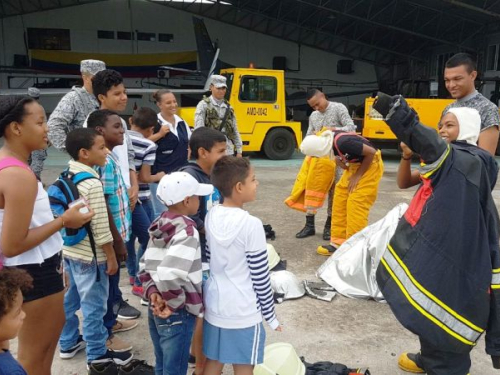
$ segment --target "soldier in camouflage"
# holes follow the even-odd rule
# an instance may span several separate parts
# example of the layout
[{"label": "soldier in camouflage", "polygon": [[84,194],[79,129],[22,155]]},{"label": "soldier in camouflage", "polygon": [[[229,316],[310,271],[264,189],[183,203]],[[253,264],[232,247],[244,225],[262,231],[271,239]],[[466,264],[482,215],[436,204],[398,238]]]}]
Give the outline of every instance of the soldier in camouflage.
[{"label": "soldier in camouflage", "polygon": [[212,75],[211,78],[210,90],[212,95],[200,101],[197,106],[194,119],[195,125],[195,129],[201,127],[209,127],[222,131],[228,140],[227,145],[227,154],[233,156],[236,150],[236,156],[242,157],[242,141],[237,126],[236,118],[233,109],[224,98],[227,88],[226,77],[219,75]]},{"label": "soldier in camouflage", "polygon": [[[62,98],[48,120],[49,133],[48,134],[51,144],[59,150],[65,150],[66,135],[76,128],[80,128],[83,124],[90,113],[99,108],[99,104],[92,91],[92,79],[95,74],[106,69],[105,63],[98,60],[84,60],[79,63],[83,81],[83,87],[74,86],[71,91]],[[33,151],[31,167],[36,175],[40,178],[44,161],[47,155],[46,150]]]}]

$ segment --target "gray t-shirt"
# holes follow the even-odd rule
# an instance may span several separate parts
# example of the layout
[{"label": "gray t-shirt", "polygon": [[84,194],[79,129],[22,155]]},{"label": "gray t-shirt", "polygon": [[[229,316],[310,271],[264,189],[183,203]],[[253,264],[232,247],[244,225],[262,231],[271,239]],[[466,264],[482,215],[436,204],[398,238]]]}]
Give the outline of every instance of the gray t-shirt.
[{"label": "gray t-shirt", "polygon": [[309,121],[309,125],[306,136],[316,133],[324,127],[333,127],[343,131],[352,132],[356,130],[356,127],[347,110],[346,106],[341,103],[333,102],[329,102],[325,112],[315,111],[310,115]]},{"label": "gray t-shirt", "polygon": [[491,127],[500,125],[500,117],[498,107],[492,102],[486,98],[476,90],[475,92],[461,99],[459,99],[447,106],[442,112],[442,116],[446,114],[450,108],[457,108],[464,107],[476,109],[479,113],[481,118],[481,132]]}]

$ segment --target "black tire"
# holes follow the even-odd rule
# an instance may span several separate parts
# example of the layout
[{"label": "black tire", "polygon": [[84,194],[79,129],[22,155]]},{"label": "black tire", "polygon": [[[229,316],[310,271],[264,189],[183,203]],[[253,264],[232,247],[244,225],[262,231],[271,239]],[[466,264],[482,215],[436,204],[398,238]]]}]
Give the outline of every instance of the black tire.
[{"label": "black tire", "polygon": [[293,134],[288,130],[284,128],[279,128],[270,131],[267,135],[264,142],[262,149],[264,153],[269,159],[274,160],[284,160],[289,159],[292,155],[295,149],[295,139]]}]

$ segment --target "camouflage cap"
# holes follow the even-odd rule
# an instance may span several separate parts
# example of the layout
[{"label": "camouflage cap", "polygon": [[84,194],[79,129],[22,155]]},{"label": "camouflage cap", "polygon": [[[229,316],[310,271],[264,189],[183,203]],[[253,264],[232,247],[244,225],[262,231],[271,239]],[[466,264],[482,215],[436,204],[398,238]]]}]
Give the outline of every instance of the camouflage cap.
[{"label": "camouflage cap", "polygon": [[33,98],[38,99],[40,96],[40,90],[38,88],[34,87],[29,87],[28,90],[28,96],[32,97]]},{"label": "camouflage cap", "polygon": [[221,75],[212,75],[211,78],[211,85],[213,85],[217,88],[226,87],[227,89],[226,79],[227,78]]},{"label": "camouflage cap", "polygon": [[85,73],[87,74],[94,75],[101,71],[105,70],[106,66],[104,62],[99,60],[87,59],[89,60],[82,60],[80,63],[80,69],[81,73]]}]

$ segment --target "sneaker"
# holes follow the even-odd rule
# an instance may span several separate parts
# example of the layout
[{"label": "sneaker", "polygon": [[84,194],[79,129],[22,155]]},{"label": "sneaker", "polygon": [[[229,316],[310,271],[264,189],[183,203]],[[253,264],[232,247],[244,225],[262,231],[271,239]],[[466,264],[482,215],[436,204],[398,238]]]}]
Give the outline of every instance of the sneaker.
[{"label": "sneaker", "polygon": [[149,306],[149,300],[144,298],[141,298],[140,304],[143,306]]},{"label": "sneaker", "polygon": [[108,363],[113,362],[117,365],[122,366],[128,364],[132,359],[134,355],[129,352],[115,352],[108,349],[104,355],[88,363],[88,367],[89,369],[93,366],[101,364],[103,365]]},{"label": "sneaker", "polygon": [[133,346],[129,343],[112,334],[108,339],[106,342],[106,346],[109,352],[110,351],[111,351],[115,353],[122,353],[127,352],[133,349]]},{"label": "sneaker", "polygon": [[139,360],[133,360],[128,364],[126,365],[121,367],[118,373],[118,375],[153,375],[155,374],[155,370],[153,366],[148,365],[145,361]]},{"label": "sneaker", "polygon": [[131,276],[129,278],[129,283],[132,287],[134,285],[135,281],[135,277]]},{"label": "sneaker", "polygon": [[117,320],[115,324],[112,328],[112,333],[115,333],[128,331],[137,327],[139,323],[135,320],[127,320],[123,321]]},{"label": "sneaker", "polygon": [[132,294],[142,298],[143,294],[143,287],[141,286],[135,285],[133,286],[132,287]]},{"label": "sneaker", "polygon": [[401,354],[398,360],[398,366],[404,371],[414,373],[425,373],[424,369],[420,368],[417,364],[417,358],[418,354],[408,353],[404,352],[406,353]]},{"label": "sneaker", "polygon": [[325,256],[329,256],[333,254],[338,248],[338,246],[330,244],[326,245],[322,245],[318,246],[317,251],[318,254]]},{"label": "sneaker", "polygon": [[136,319],[140,317],[141,313],[140,311],[131,306],[124,300],[123,299],[120,303],[118,310],[118,318],[127,320],[132,319]]},{"label": "sneaker", "polygon": [[88,364],[88,375],[117,375],[119,374],[118,369],[118,367],[115,362],[111,361],[106,361],[108,362],[100,363],[94,363],[92,362]]},{"label": "sneaker", "polygon": [[86,348],[86,343],[83,339],[82,335],[79,335],[77,342],[74,346],[67,350],[64,350],[60,349],[59,355],[61,359],[70,359],[74,357],[78,352]]},{"label": "sneaker", "polygon": [[188,362],[188,367],[193,368],[195,367],[196,363],[196,359],[194,355],[190,354]]}]

